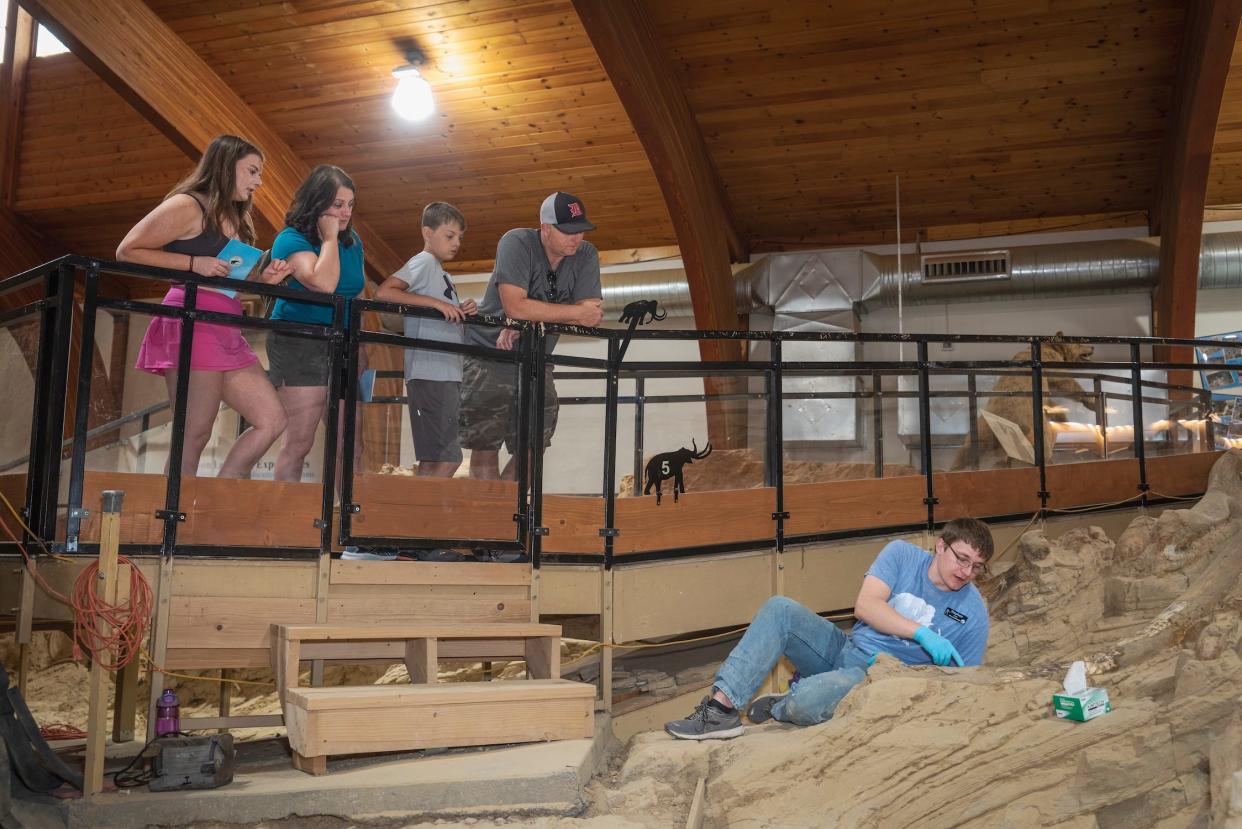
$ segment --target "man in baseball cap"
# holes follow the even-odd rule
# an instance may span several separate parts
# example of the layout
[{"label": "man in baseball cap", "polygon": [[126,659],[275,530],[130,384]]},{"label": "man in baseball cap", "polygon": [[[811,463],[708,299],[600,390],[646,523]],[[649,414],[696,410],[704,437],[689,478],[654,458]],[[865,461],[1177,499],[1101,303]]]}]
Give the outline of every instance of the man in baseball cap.
[{"label": "man in baseball cap", "polygon": [[[493,272],[478,310],[482,315],[505,316],[515,319],[594,327],[602,321],[602,297],[599,258],[596,248],[584,239],[584,234],[597,228],[587,218],[585,206],[577,196],[557,191],[546,197],[539,210],[539,228],[516,228],[505,233],[498,244]],[[460,446],[470,450],[470,474],[473,478],[514,478],[517,444],[517,376],[513,363],[467,356],[464,361],[459,418]],[[469,329],[470,344],[512,350],[517,331],[472,325]],[[549,364],[545,383],[543,444],[546,449],[555,430],[559,404]],[[506,445],[512,458],[502,474],[499,468],[499,446]],[[554,348],[558,337],[551,333],[545,340],[548,353]]]}]

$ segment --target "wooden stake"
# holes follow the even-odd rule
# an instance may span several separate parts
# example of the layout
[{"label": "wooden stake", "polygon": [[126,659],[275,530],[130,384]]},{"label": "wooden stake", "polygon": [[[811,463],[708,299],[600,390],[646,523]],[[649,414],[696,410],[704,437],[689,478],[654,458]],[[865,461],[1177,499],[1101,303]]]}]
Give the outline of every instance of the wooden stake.
[{"label": "wooden stake", "polygon": [[[102,662],[103,658],[115,659],[115,653],[94,654],[90,668],[85,772],[84,776],[85,796],[89,798],[100,794],[103,789],[104,759],[107,707],[105,695],[108,681],[107,671]],[[106,603],[113,604],[118,600],[118,551],[121,507],[123,492],[109,489],[103,493],[100,549],[97,579],[95,587],[97,595]],[[111,633],[111,627],[100,620],[99,633],[106,636]]]},{"label": "wooden stake", "polygon": [[22,579],[15,636],[19,649],[19,658],[17,687],[20,693],[25,697],[31,669],[31,650],[35,596],[35,580],[26,568],[20,568]]}]

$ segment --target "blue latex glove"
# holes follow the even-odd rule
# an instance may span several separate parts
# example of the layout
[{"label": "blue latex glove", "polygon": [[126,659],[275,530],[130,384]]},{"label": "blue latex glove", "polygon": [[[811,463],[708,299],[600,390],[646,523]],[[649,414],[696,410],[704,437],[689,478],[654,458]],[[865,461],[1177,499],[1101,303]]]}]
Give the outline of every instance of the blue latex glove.
[{"label": "blue latex glove", "polygon": [[921,626],[915,632],[913,638],[931,657],[932,661],[939,666],[947,666],[952,662],[959,666],[964,666],[964,662],[952,643],[926,626]]}]

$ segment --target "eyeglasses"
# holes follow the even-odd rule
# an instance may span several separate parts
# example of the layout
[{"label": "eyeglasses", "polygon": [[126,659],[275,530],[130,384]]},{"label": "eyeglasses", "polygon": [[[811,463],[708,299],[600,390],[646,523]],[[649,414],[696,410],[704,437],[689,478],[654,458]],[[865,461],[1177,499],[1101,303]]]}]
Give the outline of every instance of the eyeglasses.
[{"label": "eyeglasses", "polygon": [[548,302],[553,303],[559,302],[559,292],[557,282],[557,276],[554,271],[548,270],[546,274],[547,285],[546,298]]},{"label": "eyeglasses", "polygon": [[975,562],[967,556],[960,553],[950,544],[946,543],[945,546],[953,555],[958,567],[962,569],[969,569],[972,575],[986,574],[987,568],[986,562]]}]

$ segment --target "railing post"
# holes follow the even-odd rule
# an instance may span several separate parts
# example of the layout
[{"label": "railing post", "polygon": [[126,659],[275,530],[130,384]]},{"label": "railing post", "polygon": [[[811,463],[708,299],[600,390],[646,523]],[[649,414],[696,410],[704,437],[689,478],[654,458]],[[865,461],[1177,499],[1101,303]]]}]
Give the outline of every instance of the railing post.
[{"label": "railing post", "polygon": [[606,381],[606,399],[605,406],[603,492],[604,500],[604,526],[599,529],[599,535],[603,537],[604,566],[607,571],[613,567],[614,539],[619,533],[615,526],[615,487],[619,385],[619,364],[622,357],[618,335],[610,335],[608,341],[608,365]]},{"label": "railing post", "polygon": [[1031,354],[1032,390],[1032,440],[1035,458],[1038,470],[1039,488],[1037,494],[1040,500],[1040,520],[1046,519],[1049,494],[1046,481],[1046,453],[1044,426],[1045,422],[1043,392],[1042,342],[1038,339],[1032,339],[1030,348]]},{"label": "railing post", "polygon": [[[332,545],[332,521],[335,496],[336,461],[340,424],[337,401],[342,399],[345,390],[339,387],[342,381],[342,366],[346,363],[347,335],[344,298],[334,297],[331,338],[328,343],[329,395],[330,404],[327,412],[322,464],[322,485],[320,517],[316,523],[320,532],[320,553],[330,553]],[[338,529],[341,544],[345,545],[346,524],[342,522]],[[352,452],[349,452],[350,492],[352,497]],[[343,488],[342,501],[347,501]],[[339,413],[347,418],[349,413]],[[346,476],[342,475],[343,486]]]},{"label": "railing post", "polygon": [[1214,426],[1211,394],[1210,390],[1204,389],[1200,391],[1200,408],[1204,422],[1203,443],[1198,451],[1209,452],[1215,450],[1214,431]]},{"label": "railing post", "polygon": [[[177,524],[185,519],[185,515],[180,509],[182,462],[187,401],[189,390],[198,288],[197,284],[190,282],[184,286],[184,301],[178,351],[178,366],[173,403],[166,489],[165,508],[156,511],[156,517],[164,521],[164,529],[161,551],[162,556],[171,556],[175,550],[177,535]],[[197,474],[197,468],[191,472]]]},{"label": "railing post", "polygon": [[1141,351],[1139,343],[1133,342],[1130,347],[1133,426],[1133,447],[1139,470],[1139,479],[1138,488],[1140,495],[1140,502],[1143,507],[1148,506],[1148,493],[1150,489],[1147,477],[1144,437],[1141,367]]},{"label": "railing post", "polygon": [[639,375],[634,377],[634,445],[632,495],[636,497],[640,496],[644,484],[643,480],[644,466],[644,446],[645,396],[645,379]]},{"label": "railing post", "polygon": [[977,470],[979,458],[978,399],[978,392],[977,375],[974,370],[968,370],[967,378],[968,386],[968,437],[970,448],[968,455],[971,460],[971,468]]},{"label": "railing post", "polygon": [[[359,338],[362,321],[362,312],[351,304],[349,311],[349,325],[346,334],[346,369],[343,377],[329,378],[330,386],[340,397],[330,399],[330,409],[338,405],[337,400],[343,399],[343,427],[340,442],[341,486],[340,543],[345,546],[352,537],[352,516],[360,510],[360,505],[354,503],[353,483],[354,473],[354,447],[357,431],[356,405],[357,401],[357,374],[361,344]],[[324,476],[326,487],[335,487],[335,463],[337,440],[336,418],[329,412],[327,429],[331,430],[325,436],[325,443],[332,446],[332,460],[325,465]]]},{"label": "railing post", "polygon": [[779,333],[773,331],[770,352],[771,365],[768,374],[768,433],[766,442],[768,449],[767,475],[775,489],[775,509],[771,516],[775,523],[775,540],[779,568],[783,568],[783,561],[779,557],[784,551],[785,523],[790,516],[784,505],[783,456],[783,391],[782,340]]},{"label": "railing post", "polygon": [[45,296],[52,298],[43,313],[36,370],[35,397],[32,425],[32,449],[27,482],[27,507],[30,526],[41,539],[50,540],[55,537],[62,442],[63,438],[68,367],[75,307],[73,299],[73,268],[66,263],[44,277]]},{"label": "railing post", "polygon": [[885,476],[883,406],[884,396],[883,392],[882,375],[877,371],[872,370],[871,374],[873,407],[872,412],[873,424],[874,462],[874,475],[876,479],[881,479]]},{"label": "railing post", "polygon": [[529,528],[532,568],[539,569],[541,565],[542,538],[549,532],[542,522],[543,457],[544,402],[546,391],[547,369],[546,336],[542,326],[532,326],[530,365],[534,372],[532,388],[530,443],[529,447],[531,479],[530,512],[531,520]]},{"label": "railing post", "polygon": [[530,498],[531,476],[531,398],[533,382],[533,368],[534,326],[528,326],[520,330],[517,346],[519,358],[513,366],[517,382],[517,425],[516,434],[518,446],[509,448],[514,451],[515,477],[517,484],[517,510],[514,515],[516,526],[515,539],[519,543],[524,545],[534,564],[534,551],[531,541],[531,528],[536,525],[532,522]]},{"label": "railing post", "polygon": [[919,399],[919,409],[921,441],[921,456],[926,486],[925,504],[927,508],[927,528],[929,532],[934,531],[935,517],[935,506],[938,502],[934,494],[934,486],[932,462],[932,440],[930,414],[930,385],[928,341],[920,339],[917,344]]},{"label": "railing post", "polygon": [[66,552],[77,552],[81,519],[89,514],[82,506],[83,484],[93,368],[91,356],[94,341],[98,295],[99,268],[97,264],[92,264],[87,271],[84,296],[82,329],[75,404],[66,525]]}]

